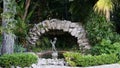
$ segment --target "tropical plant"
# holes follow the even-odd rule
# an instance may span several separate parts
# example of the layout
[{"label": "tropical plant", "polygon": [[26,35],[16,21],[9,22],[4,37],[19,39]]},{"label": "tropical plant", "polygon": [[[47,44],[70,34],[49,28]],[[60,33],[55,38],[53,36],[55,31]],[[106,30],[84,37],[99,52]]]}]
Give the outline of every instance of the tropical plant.
[{"label": "tropical plant", "polygon": [[108,21],[110,21],[110,12],[113,11],[114,4],[113,4],[112,0],[98,0],[96,4],[94,6],[94,10],[98,12],[98,13],[102,13],[105,14],[107,22]]},{"label": "tropical plant", "polygon": [[120,39],[119,35],[115,32],[115,27],[113,23],[112,22],[108,23],[105,22],[107,22],[105,18],[106,17],[100,16],[98,15],[93,12],[92,11],[89,17],[88,16],[85,26],[87,33],[87,35],[89,39],[91,44],[94,45],[97,43],[98,45],[100,43],[102,39],[109,39],[113,42],[111,43],[119,41]]},{"label": "tropical plant", "polygon": [[26,51],[26,48],[23,47],[23,45],[14,45],[14,52],[16,53],[21,52],[21,53]]},{"label": "tropical plant", "polygon": [[113,53],[118,54],[120,51],[120,43],[118,42],[112,43],[112,41],[108,39],[102,39],[101,43],[99,44],[97,44],[91,48],[91,54],[95,55],[108,54],[112,54]]},{"label": "tropical plant", "polygon": [[29,20],[31,17],[33,13],[35,8],[34,8],[30,11],[28,12],[31,0],[24,1],[22,0],[18,2],[17,3],[17,14],[16,18],[18,22],[16,25],[15,31],[14,31],[17,36],[18,41],[19,39],[18,44],[21,44],[25,46],[26,44],[26,39],[27,33],[29,29],[30,25],[29,23],[30,21]]}]

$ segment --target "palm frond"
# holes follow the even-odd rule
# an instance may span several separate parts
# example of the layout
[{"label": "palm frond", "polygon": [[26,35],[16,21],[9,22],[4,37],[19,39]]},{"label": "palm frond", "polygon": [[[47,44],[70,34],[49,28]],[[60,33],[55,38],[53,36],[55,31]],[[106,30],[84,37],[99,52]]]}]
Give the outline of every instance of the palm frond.
[{"label": "palm frond", "polygon": [[114,5],[111,0],[98,0],[96,4],[95,3],[93,10],[94,8],[94,11],[99,13],[102,14],[100,13],[105,14],[106,14],[107,11],[112,11],[114,6]]}]

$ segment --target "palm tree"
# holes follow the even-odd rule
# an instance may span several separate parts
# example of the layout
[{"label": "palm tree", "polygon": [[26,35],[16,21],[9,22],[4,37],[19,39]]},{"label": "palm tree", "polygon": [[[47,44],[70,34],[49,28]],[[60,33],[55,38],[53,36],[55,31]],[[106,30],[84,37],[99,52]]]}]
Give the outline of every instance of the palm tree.
[{"label": "palm tree", "polygon": [[10,54],[14,52],[14,40],[15,36],[12,32],[15,26],[15,22],[16,22],[14,19],[14,18],[16,11],[15,4],[15,0],[3,0],[3,7],[2,20],[2,25],[3,29],[2,30],[2,35],[3,39],[2,42],[2,46],[1,53],[4,54]]},{"label": "palm tree", "polygon": [[113,4],[112,0],[98,0],[96,4],[94,6],[94,11],[98,12],[100,14],[104,14],[106,18],[107,21],[110,21],[110,15],[111,11],[113,11],[114,4]]}]

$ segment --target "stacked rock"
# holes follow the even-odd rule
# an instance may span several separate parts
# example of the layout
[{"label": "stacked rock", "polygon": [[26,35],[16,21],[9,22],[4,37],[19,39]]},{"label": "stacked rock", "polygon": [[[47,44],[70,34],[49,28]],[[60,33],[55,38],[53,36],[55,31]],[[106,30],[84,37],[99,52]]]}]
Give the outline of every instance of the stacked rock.
[{"label": "stacked rock", "polygon": [[75,22],[74,22],[63,20],[51,19],[53,20],[46,20],[37,24],[36,23],[32,29],[30,29],[29,34],[28,41],[29,43],[34,45],[41,35],[45,33],[46,32],[50,31],[51,30],[63,30],[63,32],[67,32],[71,34],[73,36],[77,38],[77,43],[78,43],[80,48],[83,47],[83,49],[90,49],[90,46],[87,38],[86,37],[86,32],[82,25],[82,24]]}]

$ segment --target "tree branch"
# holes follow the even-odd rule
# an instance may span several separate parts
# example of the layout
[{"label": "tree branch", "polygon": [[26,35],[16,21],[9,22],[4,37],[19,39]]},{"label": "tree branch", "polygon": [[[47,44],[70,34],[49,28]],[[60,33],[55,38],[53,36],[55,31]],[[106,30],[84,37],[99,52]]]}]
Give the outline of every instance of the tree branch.
[{"label": "tree branch", "polygon": [[26,0],[25,7],[25,12],[23,18],[22,17],[23,21],[24,21],[27,15],[28,11],[28,9],[30,5],[31,0]]}]

